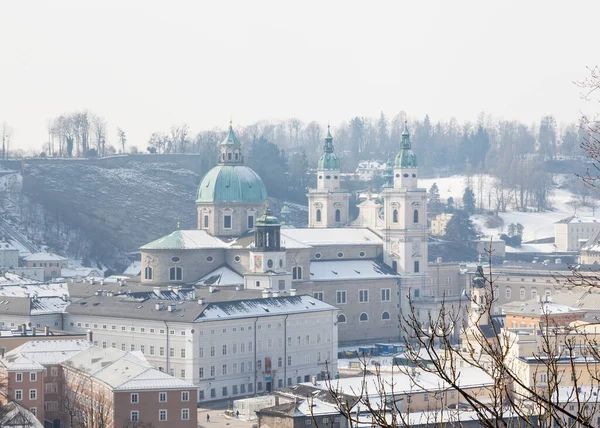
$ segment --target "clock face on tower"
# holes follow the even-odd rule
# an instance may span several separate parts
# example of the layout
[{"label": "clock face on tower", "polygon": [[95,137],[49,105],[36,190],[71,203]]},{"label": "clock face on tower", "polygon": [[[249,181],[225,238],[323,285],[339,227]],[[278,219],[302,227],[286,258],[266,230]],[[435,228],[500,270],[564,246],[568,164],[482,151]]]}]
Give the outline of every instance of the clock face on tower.
[{"label": "clock face on tower", "polygon": [[258,270],[262,269],[262,256],[260,255],[256,255],[254,258],[254,265],[255,269],[259,269]]}]

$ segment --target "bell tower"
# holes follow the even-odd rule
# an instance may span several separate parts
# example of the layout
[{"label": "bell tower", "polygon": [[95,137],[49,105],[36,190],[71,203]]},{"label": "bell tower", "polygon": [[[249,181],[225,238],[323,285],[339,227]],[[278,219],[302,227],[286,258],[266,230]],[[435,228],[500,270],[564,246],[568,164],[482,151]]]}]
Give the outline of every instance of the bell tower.
[{"label": "bell tower", "polygon": [[270,213],[268,202],[266,200],[264,212],[257,220],[254,229],[254,247],[250,251],[250,272],[246,273],[244,277],[245,289],[256,289],[258,288],[273,291],[274,293],[283,292],[287,292],[291,287],[292,274],[286,271],[286,254],[285,250],[281,245],[281,239],[280,232],[281,224],[279,220]]},{"label": "bell tower", "polygon": [[395,160],[392,178],[389,169],[386,173],[386,181],[382,193],[384,201],[384,262],[393,268],[396,272],[414,277],[426,275],[428,259],[427,242],[428,235],[427,228],[427,196],[426,189],[418,188],[417,175],[417,159],[411,148],[410,135],[405,122],[400,149]]},{"label": "bell tower", "polygon": [[308,227],[316,228],[341,227],[349,223],[349,205],[350,193],[346,190],[340,188],[340,180],[341,172],[340,161],[334,152],[333,140],[329,125],[322,155],[319,160],[317,170],[317,189],[310,189],[308,194],[309,216]]}]

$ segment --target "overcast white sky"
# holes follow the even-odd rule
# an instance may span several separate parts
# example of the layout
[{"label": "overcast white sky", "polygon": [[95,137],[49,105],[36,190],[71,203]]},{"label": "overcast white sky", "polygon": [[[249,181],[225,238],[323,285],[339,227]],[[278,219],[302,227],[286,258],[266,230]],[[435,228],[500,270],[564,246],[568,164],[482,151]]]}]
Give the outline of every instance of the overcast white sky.
[{"label": "overcast white sky", "polygon": [[62,113],[85,108],[107,119],[112,142],[116,142],[116,125],[127,131],[129,141],[143,148],[152,131],[167,130],[172,124],[187,123],[193,131],[214,126],[226,126],[231,113],[236,124],[245,125],[260,119],[282,119],[295,116],[303,120],[338,123],[355,115],[377,117],[382,109],[389,117],[404,109],[413,118],[429,113],[433,120],[451,118],[475,121],[479,111],[531,123],[547,113],[554,114],[559,122],[575,120],[582,106],[578,88],[571,82],[586,77],[586,66],[598,65],[598,1],[295,1],[22,1],[0,0],[0,121],[7,121],[14,129],[14,143],[20,147],[40,147],[46,140],[46,121]]}]

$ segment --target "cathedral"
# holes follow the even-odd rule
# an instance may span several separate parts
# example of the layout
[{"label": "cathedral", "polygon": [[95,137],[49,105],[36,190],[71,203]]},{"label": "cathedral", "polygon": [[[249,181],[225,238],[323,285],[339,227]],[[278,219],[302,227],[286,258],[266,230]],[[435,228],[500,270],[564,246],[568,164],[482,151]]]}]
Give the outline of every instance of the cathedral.
[{"label": "cathedral", "polygon": [[418,161],[411,147],[410,135],[406,124],[394,162],[388,160],[385,172],[385,183],[378,195],[370,195],[358,205],[359,215],[355,220],[349,217],[350,192],[341,187],[341,168],[329,126],[317,168],[317,187],[308,191],[308,228],[281,227],[281,222],[268,208],[266,187],[258,174],[244,164],[242,145],[230,124],[227,135],[219,145],[218,164],[203,177],[199,185],[196,200],[198,225],[196,229],[175,231],[141,247],[142,284],[205,287],[213,291],[228,290],[227,299],[307,294],[338,308],[338,329],[340,343],[382,340],[399,341],[402,335],[397,319],[408,310],[408,293],[425,323],[428,311],[438,308],[441,298],[460,294],[461,281],[456,265],[428,263],[427,240],[427,190],[418,186]]}]

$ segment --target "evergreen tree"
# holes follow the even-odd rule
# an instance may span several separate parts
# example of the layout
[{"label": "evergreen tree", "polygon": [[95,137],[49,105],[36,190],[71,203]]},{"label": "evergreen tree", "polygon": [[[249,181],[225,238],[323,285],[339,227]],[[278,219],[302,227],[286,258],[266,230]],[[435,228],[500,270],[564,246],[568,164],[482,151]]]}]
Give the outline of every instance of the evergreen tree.
[{"label": "evergreen tree", "polygon": [[378,123],[378,127],[379,149],[382,150],[386,150],[389,138],[388,133],[388,120],[382,110]]},{"label": "evergreen tree", "polygon": [[441,210],[441,202],[440,198],[439,189],[435,181],[429,190],[428,207],[430,213],[435,214],[439,213]]},{"label": "evergreen tree", "polygon": [[463,194],[463,207],[464,211],[468,214],[474,214],[475,212],[476,206],[475,195],[471,187],[466,187]]},{"label": "evergreen tree", "polygon": [[446,212],[449,213],[453,213],[455,209],[454,203],[454,199],[451,195],[447,200]]},{"label": "evergreen tree", "polygon": [[467,246],[471,246],[470,244],[478,238],[478,233],[468,214],[465,210],[456,210],[453,216],[448,223],[446,229],[445,239],[454,243]]}]

